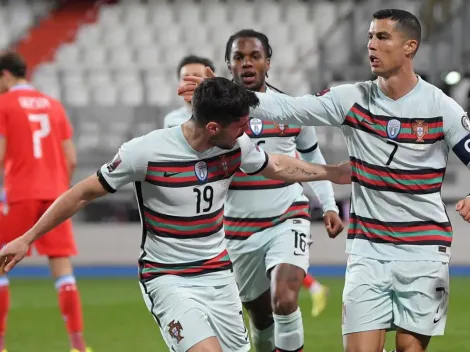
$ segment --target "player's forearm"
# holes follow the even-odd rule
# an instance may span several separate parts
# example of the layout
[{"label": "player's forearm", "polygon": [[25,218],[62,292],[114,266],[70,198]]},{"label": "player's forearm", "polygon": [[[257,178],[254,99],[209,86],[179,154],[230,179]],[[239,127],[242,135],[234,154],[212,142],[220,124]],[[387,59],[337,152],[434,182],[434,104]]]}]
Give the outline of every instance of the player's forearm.
[{"label": "player's forearm", "polygon": [[[304,184],[304,186],[310,187],[321,203],[323,212],[330,211],[334,211],[339,212],[337,207],[332,184],[331,181],[326,181],[309,182]],[[326,162],[319,148],[318,148],[313,151],[306,153],[299,153],[301,159],[307,162],[317,164],[326,165]]]},{"label": "player's forearm", "polygon": [[293,183],[298,182],[307,182],[323,180],[338,180],[340,177],[340,170],[337,166],[327,165],[311,164],[301,160],[284,155],[278,154],[269,154],[270,159],[268,166],[264,169],[262,173],[266,178],[280,180]]},{"label": "player's forearm", "polygon": [[282,123],[288,123],[313,126],[332,125],[328,120],[326,111],[319,100],[311,96],[293,97],[287,95],[277,94],[271,94],[256,92],[256,94],[260,101],[259,106],[251,111],[250,116],[256,118],[263,120],[271,120],[278,121]]},{"label": "player's forearm", "polygon": [[[108,193],[104,189],[93,186],[91,178],[97,176],[92,176],[80,182],[62,195],[53,203],[39,220],[25,235],[31,243],[39,238],[71,217],[93,200]],[[97,179],[95,182],[98,183]]]}]

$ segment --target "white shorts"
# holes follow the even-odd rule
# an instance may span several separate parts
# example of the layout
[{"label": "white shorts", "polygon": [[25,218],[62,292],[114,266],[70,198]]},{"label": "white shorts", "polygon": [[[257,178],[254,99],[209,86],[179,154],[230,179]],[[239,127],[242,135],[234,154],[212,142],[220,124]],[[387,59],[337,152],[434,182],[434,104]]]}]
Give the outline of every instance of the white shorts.
[{"label": "white shorts", "polygon": [[382,261],[350,254],[347,267],[345,285],[343,293],[343,319],[342,330],[343,334],[374,330],[393,330],[397,327],[419,334],[427,336],[444,335],[448,307],[449,285],[449,274],[448,263],[427,261]]},{"label": "white shorts", "polygon": [[213,336],[217,337],[223,352],[247,352],[251,349],[247,330],[244,324],[242,308],[235,281],[227,285],[215,286],[193,286],[189,278],[181,278],[177,281],[173,277],[168,279],[164,276],[140,285],[145,303],[160,327],[162,335],[170,351],[175,352],[185,352],[200,341]]},{"label": "white shorts", "polygon": [[241,302],[250,302],[256,299],[270,288],[270,279],[268,275],[271,269],[282,263],[289,264],[300,267],[306,274],[309,266],[309,249],[311,242],[310,221],[303,219],[290,219],[278,225],[254,234],[244,241],[244,246],[231,251],[228,244],[229,255],[232,261],[236,280],[239,287]]}]

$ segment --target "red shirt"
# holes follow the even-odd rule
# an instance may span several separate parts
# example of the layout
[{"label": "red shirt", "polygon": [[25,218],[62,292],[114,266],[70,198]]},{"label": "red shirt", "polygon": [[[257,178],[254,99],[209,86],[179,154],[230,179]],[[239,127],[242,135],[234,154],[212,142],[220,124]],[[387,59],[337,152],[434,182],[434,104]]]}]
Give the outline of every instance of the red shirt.
[{"label": "red shirt", "polygon": [[63,148],[62,141],[72,138],[73,130],[62,104],[56,100],[39,92],[29,85],[18,85],[0,96],[0,137],[6,138],[6,151],[4,161],[4,188],[8,203],[31,199],[38,200],[54,200],[69,188],[69,177],[67,169],[67,163]]}]

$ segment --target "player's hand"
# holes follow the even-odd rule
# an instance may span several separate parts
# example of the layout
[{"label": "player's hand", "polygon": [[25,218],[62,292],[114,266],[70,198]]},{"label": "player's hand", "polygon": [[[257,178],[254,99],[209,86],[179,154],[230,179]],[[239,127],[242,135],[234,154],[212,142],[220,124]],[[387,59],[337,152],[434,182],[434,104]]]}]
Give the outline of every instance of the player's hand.
[{"label": "player's hand", "polygon": [[470,222],[470,197],[466,197],[468,198],[463,199],[458,202],[456,206],[456,210],[462,217],[465,221]]},{"label": "player's hand", "polygon": [[334,171],[331,176],[330,181],[337,184],[350,184],[351,182],[351,165],[349,161],[343,161],[335,167]]},{"label": "player's hand", "polygon": [[25,236],[22,236],[6,244],[0,251],[0,274],[5,274],[12,270],[16,264],[20,262],[26,255],[28,251],[29,247],[29,242]]},{"label": "player's hand", "polygon": [[336,211],[328,211],[324,214],[323,218],[325,226],[326,229],[330,238],[334,238],[338,236],[342,231],[344,228],[343,222]]},{"label": "player's hand", "polygon": [[[185,76],[187,77],[183,77],[183,84],[179,86],[177,91],[179,96],[183,97],[185,101],[190,102],[194,93],[194,91],[197,87],[205,78],[201,77],[193,76]],[[205,72],[207,78],[211,78],[216,77],[216,76],[210,67],[206,67]]]}]

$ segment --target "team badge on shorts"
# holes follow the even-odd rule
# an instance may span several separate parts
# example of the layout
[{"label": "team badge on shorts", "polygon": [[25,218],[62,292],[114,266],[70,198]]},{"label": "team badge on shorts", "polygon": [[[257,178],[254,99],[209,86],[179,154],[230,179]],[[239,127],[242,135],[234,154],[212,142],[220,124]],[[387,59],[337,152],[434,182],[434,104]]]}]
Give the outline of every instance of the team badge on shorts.
[{"label": "team badge on shorts", "polygon": [[194,169],[196,177],[200,180],[198,181],[204,182],[206,181],[208,176],[208,172],[207,163],[204,161],[199,161],[199,162],[195,164]]},{"label": "team badge on shorts", "polygon": [[461,122],[463,127],[469,132],[470,132],[470,120],[467,113],[465,113],[462,117],[462,118]]},{"label": "team badge on shorts", "polygon": [[250,128],[253,134],[257,136],[261,134],[263,129],[263,124],[262,120],[255,118],[251,118],[249,124],[250,124]]},{"label": "team badge on shorts", "polygon": [[412,125],[412,130],[413,134],[415,134],[417,138],[416,141],[419,142],[424,142],[424,137],[428,134],[429,130],[428,124],[423,122],[425,121],[423,120],[416,120]]},{"label": "team badge on shorts", "polygon": [[387,136],[391,139],[395,139],[399,134],[401,127],[401,123],[400,121],[396,119],[391,119],[393,120],[388,121],[386,129],[387,131]]},{"label": "team badge on shorts", "polygon": [[181,326],[180,322],[175,322],[175,320],[172,320],[168,325],[168,331],[171,337],[177,340],[177,344],[178,343],[185,337],[181,335],[181,331],[183,330],[182,325]]},{"label": "team badge on shorts", "polygon": [[112,172],[120,165],[122,161],[118,152],[113,159],[114,160],[110,161],[107,165],[106,164],[108,172]]}]

